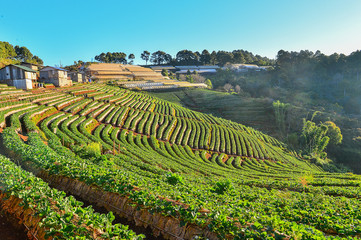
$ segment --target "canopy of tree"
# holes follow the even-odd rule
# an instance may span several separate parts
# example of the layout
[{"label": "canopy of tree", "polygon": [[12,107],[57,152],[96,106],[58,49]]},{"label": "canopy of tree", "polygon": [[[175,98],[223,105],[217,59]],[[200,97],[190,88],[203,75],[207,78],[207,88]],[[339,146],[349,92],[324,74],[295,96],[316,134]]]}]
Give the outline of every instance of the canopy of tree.
[{"label": "canopy of tree", "polygon": [[291,52],[280,50],[277,56],[275,69],[272,73],[272,84],[279,87],[296,91],[309,92],[313,98],[320,99],[333,103],[337,103],[344,106],[344,110],[349,113],[360,113],[361,93],[361,51],[356,51],[347,56],[343,54],[339,54],[335,53],[328,56],[319,51],[313,52],[306,50],[298,52]]},{"label": "canopy of tree", "polygon": [[[145,61],[147,65],[149,60],[153,65],[198,65],[196,66],[205,65],[213,65],[217,64],[222,66],[228,63],[241,64],[245,63],[249,64],[266,65],[274,65],[274,60],[263,57],[244,50],[235,50],[231,52],[225,51],[212,51],[212,53],[205,49],[200,54],[198,51],[194,52],[190,50],[185,49],[178,52],[174,58],[169,54],[163,51],[159,50],[155,52],[151,53],[148,51],[143,51],[140,56],[141,59]],[[120,52],[114,52],[112,53],[108,52],[106,53],[102,53],[96,56],[95,55],[95,60],[105,63],[121,63],[123,64],[132,63],[135,58],[134,54],[129,54],[128,58],[129,62],[127,60],[127,54]]]},{"label": "canopy of tree", "polygon": [[[300,106],[310,107],[316,104],[324,107],[331,105],[337,111],[342,111],[348,114],[361,114],[361,51],[356,51],[347,56],[347,55],[337,53],[327,56],[319,51],[313,52],[307,50],[303,50],[299,52],[291,52],[280,50],[277,55],[274,65],[267,71],[259,73],[251,72],[247,74],[240,74],[227,70],[220,70],[215,74],[210,77],[215,88],[221,89],[227,82],[233,86],[240,85],[246,94],[256,97],[267,97]],[[216,53],[216,61],[224,62],[229,60],[231,55],[221,51]],[[233,59],[242,59],[238,61],[249,61],[250,55],[240,55],[241,51],[232,51]],[[213,53],[209,55],[205,53],[208,59]]]},{"label": "canopy of tree", "polygon": [[92,63],[88,62],[84,62],[81,60],[77,60],[79,61],[74,61],[74,64],[67,66],[66,66],[63,68],[69,71],[75,72],[79,72],[79,69],[82,67],[87,67]]},{"label": "canopy of tree", "polygon": [[43,61],[37,56],[32,54],[29,49],[23,46],[22,47],[18,46],[14,46],[7,42],[0,41],[0,67],[2,67],[9,64],[13,64],[21,62],[25,62],[37,64],[43,64]]},{"label": "canopy of tree", "polygon": [[129,54],[128,57],[129,61],[128,64],[133,64],[134,63],[135,55],[133,54]]},{"label": "canopy of tree", "polygon": [[143,53],[141,55],[141,59],[145,61],[146,61],[146,66],[150,57],[150,52],[148,51],[143,51]]},{"label": "canopy of tree", "polygon": [[[185,49],[178,52],[175,58],[172,58],[171,55],[159,50],[151,55],[151,62],[156,65],[164,64],[177,65],[213,65],[217,64],[222,66],[228,63],[241,64],[245,63],[249,63],[261,65],[270,65],[274,63],[274,61],[265,57],[262,57],[258,55],[254,55],[250,52],[242,50],[235,50],[231,52],[225,51],[214,51],[211,53],[206,49],[199,53],[198,51],[194,52],[190,50]],[[140,57],[147,62],[149,58],[149,51],[144,51]]]},{"label": "canopy of tree", "polygon": [[303,152],[315,158],[324,158],[328,155],[324,151],[329,143],[336,145],[341,143],[343,137],[340,129],[334,122],[328,121],[324,123],[320,123],[317,125],[311,120],[306,121],[304,118],[303,123],[303,127],[301,137],[301,143],[303,146]]},{"label": "canopy of tree", "polygon": [[171,63],[172,59],[171,55],[159,50],[159,51],[152,53],[150,60],[152,63],[156,65],[167,64]]},{"label": "canopy of tree", "polygon": [[103,63],[116,63],[127,64],[127,54],[126,54],[122,52],[114,52],[112,53],[108,52],[106,53],[102,53],[96,56],[95,55],[95,60],[96,60]]}]

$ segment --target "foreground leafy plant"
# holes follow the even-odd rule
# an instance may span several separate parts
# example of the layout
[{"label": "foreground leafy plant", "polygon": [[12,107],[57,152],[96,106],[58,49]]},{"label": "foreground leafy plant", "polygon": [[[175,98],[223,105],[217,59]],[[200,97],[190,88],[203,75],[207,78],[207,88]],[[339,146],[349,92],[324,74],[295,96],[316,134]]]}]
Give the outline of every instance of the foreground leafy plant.
[{"label": "foreground leafy plant", "polygon": [[[118,224],[113,225],[114,215],[110,212],[107,216],[94,212],[91,206],[85,208],[81,207],[83,203],[75,200],[73,196],[67,197],[65,193],[51,188],[44,182],[30,173],[23,170],[4,156],[0,155],[0,192],[5,193],[8,197],[12,196],[22,200],[20,204],[24,209],[31,209],[35,215],[41,218],[40,226],[45,229],[45,238],[52,237],[56,239],[142,239],[143,235],[137,235],[126,226]],[[11,208],[16,208],[16,206],[11,205]]]}]

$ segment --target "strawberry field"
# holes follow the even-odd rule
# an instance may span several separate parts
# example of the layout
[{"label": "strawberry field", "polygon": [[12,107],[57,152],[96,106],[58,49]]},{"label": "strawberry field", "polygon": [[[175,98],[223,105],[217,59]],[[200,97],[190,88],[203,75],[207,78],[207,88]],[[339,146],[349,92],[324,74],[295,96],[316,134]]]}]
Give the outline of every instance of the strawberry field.
[{"label": "strawberry field", "polygon": [[[350,239],[361,237],[361,177],[357,175],[329,173],[289,151],[283,143],[252,128],[227,120],[189,110],[178,105],[141,93],[101,84],[91,84],[33,92],[17,92],[9,94],[4,90],[0,96],[0,113],[1,141],[8,157],[0,157],[0,201],[2,210],[17,217],[29,228],[28,236],[42,239],[142,239],[143,235],[137,234],[125,225],[113,223],[114,216],[125,218],[133,224],[151,230],[154,236],[169,239]],[[108,214],[100,214],[90,207],[84,207],[80,201],[86,201],[106,209]]]}]

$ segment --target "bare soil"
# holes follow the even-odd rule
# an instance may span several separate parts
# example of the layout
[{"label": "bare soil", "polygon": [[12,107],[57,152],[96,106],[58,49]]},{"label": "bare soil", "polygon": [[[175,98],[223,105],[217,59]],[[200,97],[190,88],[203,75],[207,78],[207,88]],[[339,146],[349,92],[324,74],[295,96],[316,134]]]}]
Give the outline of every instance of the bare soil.
[{"label": "bare soil", "polygon": [[29,239],[27,236],[25,232],[25,228],[21,225],[18,224],[15,220],[11,220],[7,218],[4,214],[0,212],[0,239],[3,240],[25,240]]}]

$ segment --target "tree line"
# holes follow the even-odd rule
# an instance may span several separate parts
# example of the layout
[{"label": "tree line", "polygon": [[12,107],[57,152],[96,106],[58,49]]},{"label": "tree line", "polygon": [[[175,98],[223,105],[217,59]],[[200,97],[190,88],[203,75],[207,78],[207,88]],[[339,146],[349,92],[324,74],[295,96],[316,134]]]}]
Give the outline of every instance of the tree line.
[{"label": "tree line", "polygon": [[273,86],[280,87],[294,91],[308,92],[312,98],[322,99],[343,106],[345,111],[351,113],[360,113],[361,93],[361,51],[355,51],[348,55],[335,53],[327,56],[319,51],[314,52],[306,50],[298,52],[292,52],[280,50],[277,55],[275,68],[271,73],[271,81]]},{"label": "tree line", "polygon": [[134,59],[135,59],[135,55],[133,54],[126,55],[128,54],[121,52],[108,52],[106,53],[102,53],[98,55],[95,56],[95,60],[96,60],[103,63],[113,63],[128,64],[132,64]]},{"label": "tree line", "polygon": [[16,45],[15,47],[11,44],[8,42],[0,41],[0,67],[10,64],[15,64],[20,62],[24,62],[38,64],[43,64],[43,60],[37,56],[32,54],[30,50],[24,46],[20,46]]},{"label": "tree line", "polygon": [[[190,50],[182,50],[177,53],[175,57],[173,57],[169,54],[163,51],[159,50],[155,52],[151,53],[148,51],[143,51],[140,56],[141,59],[145,61],[147,66],[149,62],[154,65],[215,65],[219,65],[223,66],[228,63],[239,64],[255,64],[263,66],[268,65],[274,64],[274,60],[259,55],[255,55],[251,52],[243,50],[223,51],[214,51],[210,52],[206,49],[201,52],[196,51],[194,52]],[[107,52],[95,56],[95,60],[105,63],[110,63],[133,64],[135,58],[135,54],[127,54],[123,52]]]},{"label": "tree line", "polygon": [[226,69],[221,69],[215,74],[209,77],[212,82],[215,89],[223,89],[226,83],[233,86],[240,85],[244,93],[253,97],[267,97],[298,105],[313,105],[316,103],[319,105],[331,105],[336,109],[338,105],[344,112],[357,114],[361,113],[361,50],[355,51],[348,55],[335,53],[330,55],[326,55],[319,51],[313,52],[308,50],[294,51],[279,50],[273,65],[268,71],[257,72],[239,73]]}]

